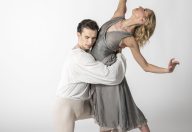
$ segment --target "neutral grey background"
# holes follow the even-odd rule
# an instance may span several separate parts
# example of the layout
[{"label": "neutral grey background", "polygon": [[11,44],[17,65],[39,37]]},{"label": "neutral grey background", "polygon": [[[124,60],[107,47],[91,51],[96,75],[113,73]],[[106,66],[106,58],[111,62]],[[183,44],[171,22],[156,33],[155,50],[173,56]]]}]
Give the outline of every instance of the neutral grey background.
[{"label": "neutral grey background", "polygon": [[[61,68],[67,53],[77,42],[76,31],[76,26],[82,19],[89,18],[96,20],[100,26],[106,21],[110,19],[117,5],[118,0],[72,0],[68,1],[62,0],[0,0],[0,132],[54,132],[53,119],[53,113],[55,93],[60,77]],[[127,4],[128,8],[128,12],[126,17],[129,17],[132,9],[140,5],[154,10],[157,18],[157,26],[155,32],[148,45],[144,47],[141,51],[148,62],[160,66],[167,67],[170,58],[176,57],[181,63],[172,74],[161,74],[145,73],[137,64],[130,53],[129,49],[125,49],[123,52],[127,59],[127,69],[126,76],[133,96],[136,103],[146,116],[152,132],[191,132],[192,118],[192,95],[191,97],[192,89],[192,72],[191,68],[192,62],[191,45],[192,39],[191,34],[192,12],[190,0],[128,0]],[[87,120],[79,121],[76,124],[75,132],[98,132],[98,127],[91,118]],[[137,128],[131,132],[138,132]]]}]

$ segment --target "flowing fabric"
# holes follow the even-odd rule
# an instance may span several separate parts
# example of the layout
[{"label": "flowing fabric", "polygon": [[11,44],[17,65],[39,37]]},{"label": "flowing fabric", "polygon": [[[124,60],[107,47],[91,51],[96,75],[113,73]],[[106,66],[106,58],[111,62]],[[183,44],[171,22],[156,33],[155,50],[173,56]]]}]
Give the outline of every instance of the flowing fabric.
[{"label": "flowing fabric", "polygon": [[[110,86],[98,84],[96,85],[91,85],[91,89],[94,89],[93,97],[92,100],[95,119],[99,126],[100,126],[107,129],[109,128],[120,129],[127,131],[138,127],[144,125],[147,121],[145,117],[138,107],[136,105],[132,97],[129,87],[125,78],[124,78],[122,82],[118,85]],[[91,52],[95,59],[103,62],[104,64],[109,65],[113,64],[116,60],[115,54],[119,47],[119,44],[123,38],[128,37],[133,35],[130,32],[116,31],[107,32],[107,29],[114,24],[124,19],[124,17],[117,17],[110,20],[104,24],[101,28],[99,32],[98,38]]]}]

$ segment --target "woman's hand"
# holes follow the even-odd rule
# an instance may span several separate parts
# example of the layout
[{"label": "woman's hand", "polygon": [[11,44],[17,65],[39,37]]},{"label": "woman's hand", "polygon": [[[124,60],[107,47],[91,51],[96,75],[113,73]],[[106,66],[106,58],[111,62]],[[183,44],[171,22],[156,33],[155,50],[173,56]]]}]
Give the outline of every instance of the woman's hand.
[{"label": "woman's hand", "polygon": [[169,73],[173,72],[177,64],[178,66],[179,62],[180,61],[175,60],[175,58],[172,58],[169,63],[168,67],[168,71]]}]

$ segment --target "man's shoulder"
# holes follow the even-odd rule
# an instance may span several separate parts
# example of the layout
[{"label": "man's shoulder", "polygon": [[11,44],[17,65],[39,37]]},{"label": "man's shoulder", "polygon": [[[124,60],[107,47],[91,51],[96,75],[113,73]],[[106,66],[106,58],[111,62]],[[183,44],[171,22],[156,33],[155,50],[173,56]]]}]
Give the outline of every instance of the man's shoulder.
[{"label": "man's shoulder", "polygon": [[78,49],[73,49],[71,52],[71,56],[74,61],[74,62],[79,63],[84,63],[82,64],[90,63],[96,60],[94,58],[90,53],[88,53],[81,49],[77,48]]}]

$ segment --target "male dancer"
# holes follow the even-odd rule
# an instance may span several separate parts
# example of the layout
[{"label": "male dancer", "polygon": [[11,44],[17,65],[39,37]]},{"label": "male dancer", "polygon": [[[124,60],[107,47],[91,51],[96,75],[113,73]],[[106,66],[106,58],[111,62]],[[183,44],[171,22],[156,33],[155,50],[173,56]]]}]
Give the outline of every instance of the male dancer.
[{"label": "male dancer", "polygon": [[57,132],[74,132],[75,121],[79,119],[91,118],[91,107],[89,101],[89,99],[93,91],[89,86],[91,84],[97,84],[114,85],[118,84],[123,80],[125,72],[126,64],[125,59],[121,53],[117,53],[116,57],[116,61],[113,65],[109,66],[104,65],[102,62],[96,61],[93,57],[89,52],[96,40],[98,29],[98,24],[94,21],[89,19],[85,19],[78,24],[77,30],[77,34],[78,40],[77,44],[71,51],[64,65],[61,77],[61,80],[58,87],[57,92],[56,124],[56,128]]}]

